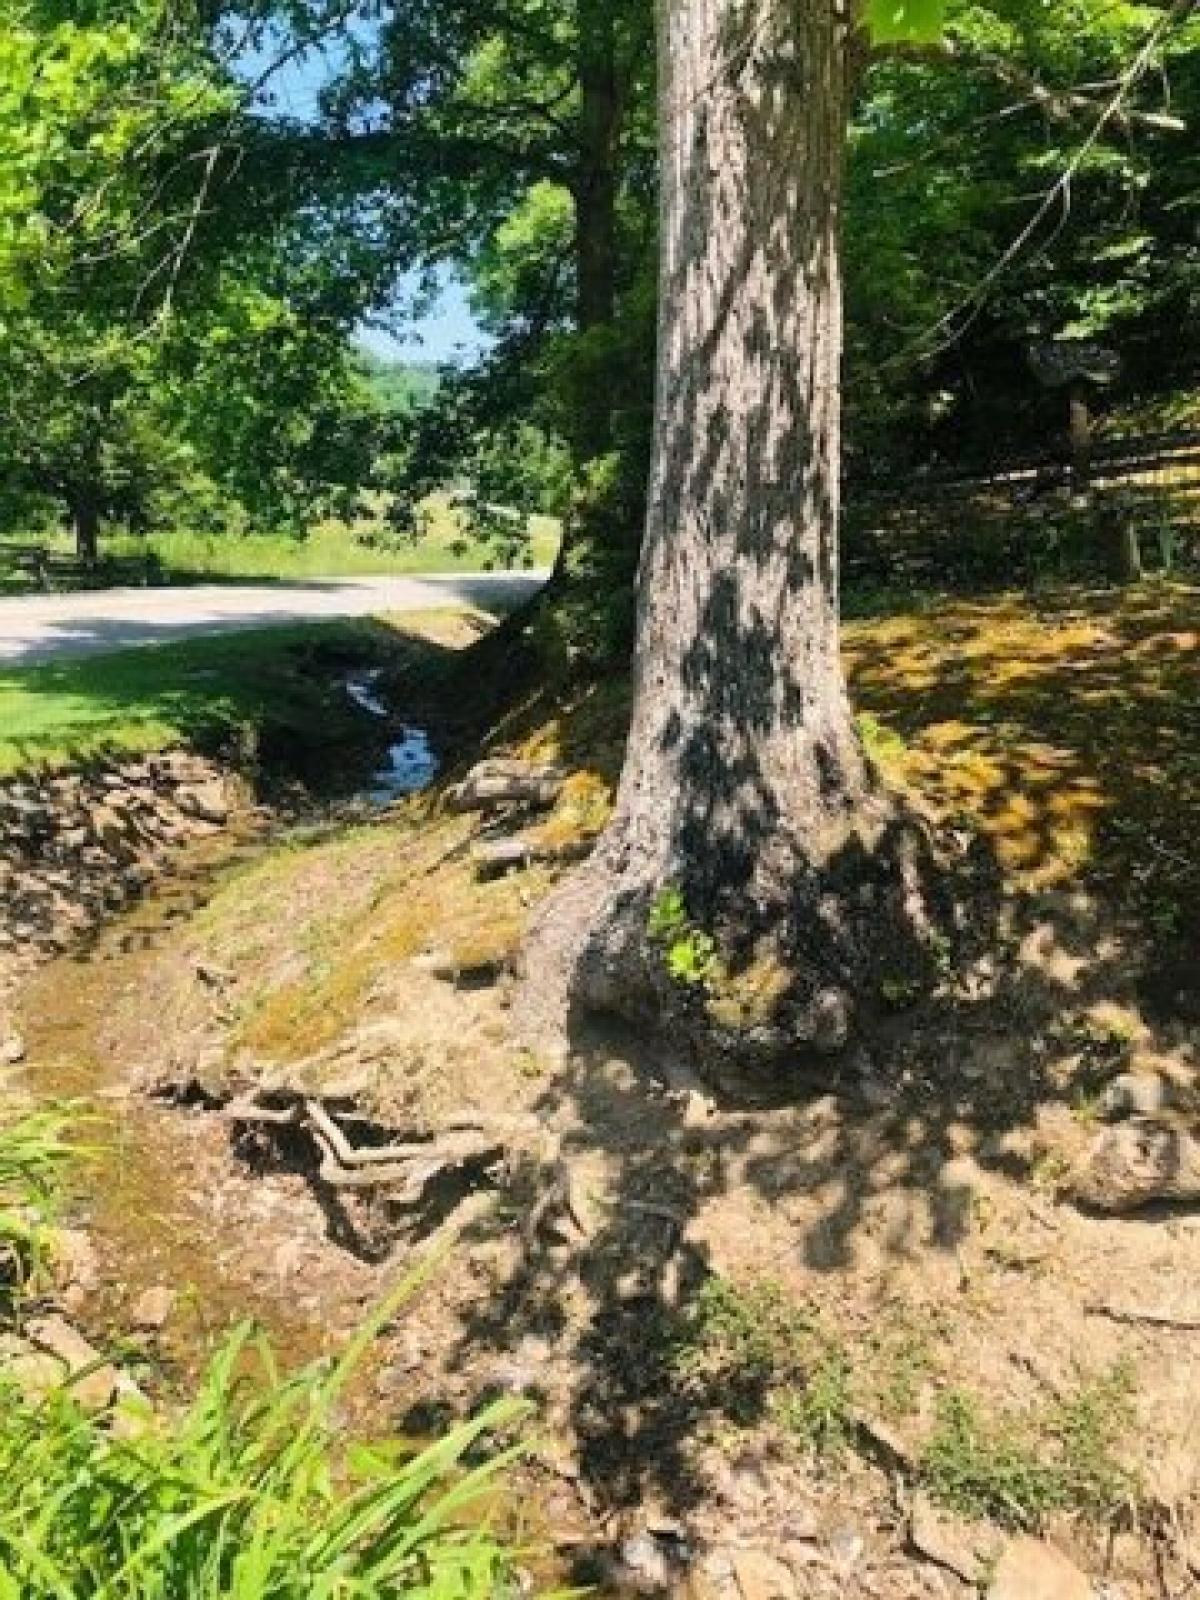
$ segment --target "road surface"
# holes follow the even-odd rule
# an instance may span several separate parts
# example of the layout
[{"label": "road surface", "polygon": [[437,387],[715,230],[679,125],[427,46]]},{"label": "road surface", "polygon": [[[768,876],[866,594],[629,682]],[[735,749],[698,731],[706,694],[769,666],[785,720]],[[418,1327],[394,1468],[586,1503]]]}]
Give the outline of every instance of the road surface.
[{"label": "road surface", "polygon": [[549,574],[538,572],[331,579],[193,587],[113,590],[0,598],[0,667],[28,664],[232,630],[305,621],[410,612],[451,605],[509,608],[534,592]]}]

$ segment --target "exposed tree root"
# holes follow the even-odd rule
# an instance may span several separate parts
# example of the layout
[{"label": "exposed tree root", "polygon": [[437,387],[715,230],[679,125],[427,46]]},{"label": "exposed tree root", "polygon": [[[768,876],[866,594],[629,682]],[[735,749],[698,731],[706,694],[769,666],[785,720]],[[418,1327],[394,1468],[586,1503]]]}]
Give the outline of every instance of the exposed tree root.
[{"label": "exposed tree root", "polygon": [[517,1151],[549,1137],[542,1123],[532,1116],[507,1116],[465,1111],[446,1117],[440,1137],[383,1144],[354,1145],[328,1108],[315,1098],[298,1096],[289,1105],[269,1105],[252,1096],[232,1100],[221,1113],[229,1121],[244,1124],[303,1128],[311,1137],[321,1157],[317,1177],[335,1190],[389,1190],[400,1204],[418,1204],[430,1183],[446,1172],[471,1165],[508,1161]]}]

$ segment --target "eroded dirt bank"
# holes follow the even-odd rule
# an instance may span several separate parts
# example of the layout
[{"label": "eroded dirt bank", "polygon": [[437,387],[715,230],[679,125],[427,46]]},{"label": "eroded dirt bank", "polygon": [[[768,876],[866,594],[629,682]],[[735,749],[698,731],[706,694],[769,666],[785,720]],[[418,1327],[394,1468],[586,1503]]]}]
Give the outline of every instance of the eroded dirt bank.
[{"label": "eroded dirt bank", "polygon": [[0,783],[0,1049],[12,1060],[21,1055],[21,1041],[10,1014],[11,998],[21,976],[50,957],[74,946],[101,922],[140,895],[189,845],[222,832],[238,804],[246,821],[247,790],[230,769],[215,761],[186,750],[172,750],[90,771],[37,774]]},{"label": "eroded dirt bank", "polygon": [[[333,818],[206,860],[29,980],[23,999],[29,1084],[91,1099],[109,1135],[84,1199],[100,1265],[79,1300],[86,1327],[127,1326],[147,1289],[179,1291],[155,1341],[167,1368],[188,1368],[217,1330],[250,1309],[297,1355],[334,1346],[416,1257],[448,1242],[437,1272],[377,1350],[364,1403],[373,1426],[416,1435],[501,1387],[533,1397],[542,1421],[526,1491],[537,1535],[562,1544],[565,1568],[610,1587],[665,1588],[723,1600],[795,1596],[990,1596],[1020,1600],[1038,1592],[1117,1600],[1186,1593],[1195,1579],[1200,1373],[1200,1168],[1188,1168],[1196,1117],[1192,996],[1177,948],[1079,873],[1078,855],[1009,878],[975,950],[926,993],[893,992],[893,1020],[826,1093],[768,1113],[721,1105],[675,1064],[618,1037],[576,1037],[561,1055],[523,1049],[511,965],[526,919],[561,867],[549,854],[581,850],[602,822],[620,738],[621,695],[605,692],[565,705],[535,704],[498,731],[490,755],[537,768],[540,800],[460,813],[439,793],[352,824]],[[500,863],[494,845],[515,835],[537,843]],[[962,775],[960,731],[944,775]]]}]

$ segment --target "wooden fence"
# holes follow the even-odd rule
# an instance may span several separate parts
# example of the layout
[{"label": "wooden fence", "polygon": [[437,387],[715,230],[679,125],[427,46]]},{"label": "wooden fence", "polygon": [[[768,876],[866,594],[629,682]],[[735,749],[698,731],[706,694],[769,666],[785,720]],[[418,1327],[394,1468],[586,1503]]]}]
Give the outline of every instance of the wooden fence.
[{"label": "wooden fence", "polygon": [[1042,576],[1126,575],[1134,553],[1144,568],[1192,575],[1200,570],[1200,432],[1181,432],[1098,441],[1090,452],[1085,478],[1061,449],[1031,454],[978,473],[917,473],[903,481],[848,482],[842,568],[848,580],[902,585],[1024,583]]}]

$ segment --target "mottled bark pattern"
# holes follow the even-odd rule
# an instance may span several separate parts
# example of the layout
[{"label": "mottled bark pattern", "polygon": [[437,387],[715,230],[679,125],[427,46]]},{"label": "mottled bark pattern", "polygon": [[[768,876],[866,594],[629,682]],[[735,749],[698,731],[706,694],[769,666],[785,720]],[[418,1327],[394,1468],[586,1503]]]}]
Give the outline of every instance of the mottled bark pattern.
[{"label": "mottled bark pattern", "polygon": [[[837,0],[660,0],[662,248],[656,437],[642,565],[632,727],[614,821],[594,862],[553,901],[532,942],[530,969],[548,989],[557,970],[573,1008],[618,1011],[702,1038],[720,1033],[713,997],[668,979],[663,951],[647,934],[648,911],[663,887],[679,888],[696,925],[715,934],[731,975],[750,974],[749,990],[771,995],[736,1043],[736,1053],[778,1057],[804,1040],[824,1049],[845,1042],[853,985],[866,963],[864,928],[885,923],[883,899],[906,896],[896,859],[880,871],[893,816],[872,794],[848,708],[838,649],[837,580],[841,314],[838,236],[845,121],[847,18]],[[754,971],[788,975],[755,987]]]},{"label": "mottled bark pattern", "polygon": [[617,821],[628,856],[642,858],[662,882],[683,882],[705,902],[717,890],[783,889],[794,875],[796,854],[819,855],[829,822],[842,819],[863,781],[839,664],[836,609],[841,327],[838,210],[845,123],[844,22],[831,0],[668,0],[661,9],[663,243],[657,430],[642,571],[634,717]]}]

